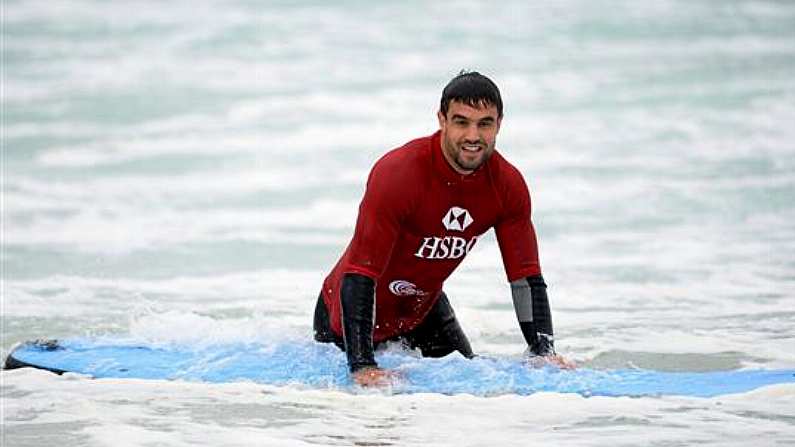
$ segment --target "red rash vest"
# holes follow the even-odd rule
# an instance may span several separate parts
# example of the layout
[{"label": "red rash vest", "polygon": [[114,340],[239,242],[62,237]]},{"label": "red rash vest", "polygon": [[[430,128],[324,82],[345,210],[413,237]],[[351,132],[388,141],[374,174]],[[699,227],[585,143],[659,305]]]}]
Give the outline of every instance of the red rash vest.
[{"label": "red rash vest", "polygon": [[430,136],[414,140],[385,154],[372,168],[360,207],[354,235],[348,247],[324,282],[322,294],[329,313],[331,328],[337,335],[342,336],[340,291],[344,273],[357,273],[375,280],[375,303],[374,342],[380,342],[410,331],[423,320],[437,299],[445,281],[461,262],[482,234],[493,227],[497,237],[505,270],[509,281],[541,273],[535,232],[531,220],[531,208],[529,192],[521,174],[495,150],[486,163],[469,175],[458,174],[447,162],[442,152],[440,131]]}]

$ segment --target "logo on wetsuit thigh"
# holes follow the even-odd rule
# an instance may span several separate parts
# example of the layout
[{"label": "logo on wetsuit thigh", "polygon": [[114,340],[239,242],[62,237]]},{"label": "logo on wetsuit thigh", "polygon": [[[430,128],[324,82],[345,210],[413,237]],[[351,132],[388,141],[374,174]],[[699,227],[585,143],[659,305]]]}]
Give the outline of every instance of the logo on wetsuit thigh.
[{"label": "logo on wetsuit thigh", "polygon": [[423,296],[428,294],[425,292],[420,289],[414,284],[408,281],[402,280],[395,280],[390,283],[388,287],[391,293],[398,296]]}]

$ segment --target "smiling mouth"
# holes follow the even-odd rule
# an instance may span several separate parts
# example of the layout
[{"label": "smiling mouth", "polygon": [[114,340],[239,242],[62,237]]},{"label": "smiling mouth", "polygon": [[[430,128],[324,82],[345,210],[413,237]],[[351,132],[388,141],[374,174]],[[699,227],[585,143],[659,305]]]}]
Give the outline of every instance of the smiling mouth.
[{"label": "smiling mouth", "polygon": [[463,144],[465,145],[461,145],[461,149],[465,152],[472,153],[476,153],[478,152],[483,148],[479,145]]}]

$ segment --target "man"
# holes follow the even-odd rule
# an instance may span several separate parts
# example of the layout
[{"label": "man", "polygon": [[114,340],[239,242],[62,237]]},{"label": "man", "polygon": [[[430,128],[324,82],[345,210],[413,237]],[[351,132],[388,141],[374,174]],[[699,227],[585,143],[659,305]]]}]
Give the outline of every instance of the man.
[{"label": "man", "polygon": [[441,357],[455,351],[468,358],[475,357],[442,288],[444,282],[474,246],[479,236],[491,228],[495,230],[521,330],[536,364],[539,359],[563,367],[572,365],[554,353],[553,331],[545,283],[541,274],[535,233],[530,219],[531,209],[529,192],[521,174],[494,149],[503,116],[502,100],[497,86],[488,78],[476,72],[461,72],[444,88],[438,113],[439,131],[430,136],[414,140],[384,155],[372,168],[360,207],[353,238],[343,255],[324,282],[315,311],[314,327],[316,341],[335,343],[345,351],[354,381],[363,386],[388,384],[393,378],[392,372],[378,368],[374,358],[374,346],[389,340],[400,340],[411,349],[419,348],[423,356]]}]

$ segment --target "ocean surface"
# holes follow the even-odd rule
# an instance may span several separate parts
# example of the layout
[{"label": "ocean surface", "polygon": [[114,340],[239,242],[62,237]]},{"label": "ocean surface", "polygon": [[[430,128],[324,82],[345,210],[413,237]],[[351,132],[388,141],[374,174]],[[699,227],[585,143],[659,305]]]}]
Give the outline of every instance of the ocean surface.
[{"label": "ocean surface", "polygon": [[[497,149],[522,171],[530,187],[544,273],[549,290],[559,352],[584,367],[601,369],[635,367],[671,371],[794,368],[795,356],[795,1],[522,1],[486,2],[22,1],[2,1],[2,356],[17,342],[39,338],[121,336],[147,343],[206,344],[305,340],[311,336],[311,318],[320,283],[350,239],[367,172],[381,153],[435,130],[440,89],[461,69],[476,69],[492,77],[501,88],[506,108]],[[531,446],[795,446],[795,384],[784,384],[721,397],[590,397],[559,393],[491,396],[414,394],[233,383],[101,379],[18,370],[0,372],[2,446]],[[476,353],[519,358],[524,349],[494,236],[485,236],[445,286]]]}]

